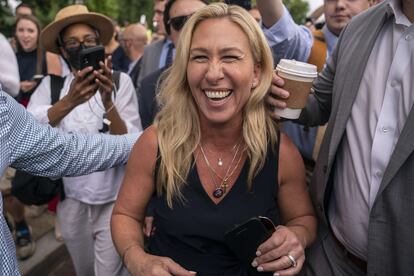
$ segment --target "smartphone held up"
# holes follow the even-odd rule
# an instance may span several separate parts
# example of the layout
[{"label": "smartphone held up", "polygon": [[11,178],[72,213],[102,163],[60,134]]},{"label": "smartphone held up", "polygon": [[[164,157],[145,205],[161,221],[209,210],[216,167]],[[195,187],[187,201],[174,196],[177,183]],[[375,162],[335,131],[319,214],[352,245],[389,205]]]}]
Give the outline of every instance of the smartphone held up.
[{"label": "smartphone held up", "polygon": [[91,66],[93,67],[93,70],[98,70],[101,68],[99,62],[100,64],[100,61],[104,62],[105,60],[105,51],[103,46],[99,45],[98,46],[90,47],[81,50],[80,55],[81,69]]}]

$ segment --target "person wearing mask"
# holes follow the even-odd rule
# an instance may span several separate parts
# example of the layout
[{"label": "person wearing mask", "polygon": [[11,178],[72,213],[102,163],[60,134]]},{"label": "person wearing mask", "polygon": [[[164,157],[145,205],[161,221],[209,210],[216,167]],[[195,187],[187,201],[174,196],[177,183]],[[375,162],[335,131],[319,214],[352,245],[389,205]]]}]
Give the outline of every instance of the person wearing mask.
[{"label": "person wearing mask", "polygon": [[[191,17],[183,28],[177,49],[177,56],[160,90],[160,98],[163,105],[154,124],[146,130],[134,148],[111,221],[114,243],[132,275],[250,275],[256,271],[293,275],[299,273],[305,258],[304,250],[313,240],[316,234],[316,222],[305,181],[303,164],[296,148],[284,134],[279,136],[275,122],[271,119],[265,100],[271,82],[273,70],[270,49],[258,25],[247,11],[238,6],[216,3],[201,8]],[[224,240],[225,233],[250,218],[259,215],[268,217],[278,227],[272,235],[251,252],[261,257],[252,258],[251,264],[246,265],[227,245]],[[144,251],[142,227],[147,204],[154,194],[154,216],[155,230],[149,241],[148,251]]]},{"label": "person wearing mask", "polygon": [[[44,28],[41,34],[41,41],[45,49],[54,53],[59,53],[66,59],[70,65],[72,73],[65,78],[62,89],[58,91],[51,91],[51,79],[48,77],[43,80],[34,93],[28,107],[29,111],[40,121],[61,129],[66,132],[107,133],[118,135],[142,131],[138,110],[138,105],[134,88],[128,75],[120,72],[118,84],[113,80],[116,72],[112,73],[110,57],[105,63],[101,61],[99,70],[93,70],[92,66],[81,69],[80,52],[84,49],[105,45],[112,37],[114,32],[114,27],[110,19],[101,14],[89,12],[85,5],[70,5],[60,10],[57,14],[54,21]],[[124,166],[119,166],[108,170],[79,177],[63,177],[65,200],[58,202],[57,215],[61,229],[62,237],[68,249],[78,276],[89,275],[122,275],[126,273],[112,243],[109,224],[110,216],[116,196],[124,174]],[[52,93],[59,92],[59,100],[52,105],[51,100]]]},{"label": "person wearing mask", "polygon": [[[324,68],[314,83],[313,91],[297,122],[311,126],[324,124],[329,120],[310,187],[310,192],[320,220],[319,240],[309,251],[307,257],[308,266],[307,275],[414,275],[412,256],[414,252],[411,234],[414,230],[413,208],[414,150],[413,128],[414,78],[414,3],[409,0],[386,0],[354,18],[342,31],[336,46]],[[284,81],[275,74],[269,103],[280,108],[287,106],[273,97],[288,97],[289,92],[281,88]]]}]

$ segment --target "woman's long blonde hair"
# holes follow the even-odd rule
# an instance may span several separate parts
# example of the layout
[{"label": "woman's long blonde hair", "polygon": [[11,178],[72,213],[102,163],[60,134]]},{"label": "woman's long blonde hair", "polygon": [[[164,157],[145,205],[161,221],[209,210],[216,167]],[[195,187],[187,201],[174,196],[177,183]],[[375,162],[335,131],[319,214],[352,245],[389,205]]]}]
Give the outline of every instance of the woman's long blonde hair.
[{"label": "woman's long blonde hair", "polygon": [[186,181],[190,169],[192,165],[192,155],[199,143],[201,137],[198,110],[188,84],[186,72],[193,33],[198,24],[206,19],[221,18],[226,18],[238,25],[248,37],[255,64],[259,64],[261,68],[260,80],[258,86],[252,90],[249,98],[243,110],[243,137],[247,147],[247,152],[250,163],[248,178],[248,184],[250,189],[253,180],[264,164],[269,142],[273,146],[276,141],[276,127],[270,116],[266,107],[265,98],[271,83],[273,68],[273,60],[271,52],[266,40],[257,23],[249,13],[240,7],[220,3],[216,3],[205,7],[196,12],[188,21],[183,28],[178,45],[175,60],[171,68],[166,72],[165,77],[161,85],[158,100],[162,108],[155,120],[161,160],[157,176],[156,188],[158,195],[165,193],[168,205],[171,209],[174,199],[184,200],[181,190]]}]

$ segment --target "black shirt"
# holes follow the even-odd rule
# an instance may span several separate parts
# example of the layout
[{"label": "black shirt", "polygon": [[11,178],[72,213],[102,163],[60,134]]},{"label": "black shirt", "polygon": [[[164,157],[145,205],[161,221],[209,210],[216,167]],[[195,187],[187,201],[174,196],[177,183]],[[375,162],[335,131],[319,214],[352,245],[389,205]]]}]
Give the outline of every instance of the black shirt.
[{"label": "black shirt", "polygon": [[169,257],[186,269],[196,271],[198,276],[213,275],[250,275],[251,266],[241,263],[224,242],[224,234],[228,231],[252,217],[257,216],[265,216],[271,219],[275,225],[281,224],[277,199],[278,187],[278,149],[274,152],[269,149],[264,167],[253,181],[252,191],[248,191],[247,184],[249,162],[246,161],[241,172],[232,188],[227,193],[220,203],[215,204],[210,198],[202,186],[195,165],[190,171],[187,184],[182,191],[186,201],[182,203],[174,200],[173,210],[169,208],[164,197],[153,199],[155,233],[150,240],[149,249],[151,254]]}]

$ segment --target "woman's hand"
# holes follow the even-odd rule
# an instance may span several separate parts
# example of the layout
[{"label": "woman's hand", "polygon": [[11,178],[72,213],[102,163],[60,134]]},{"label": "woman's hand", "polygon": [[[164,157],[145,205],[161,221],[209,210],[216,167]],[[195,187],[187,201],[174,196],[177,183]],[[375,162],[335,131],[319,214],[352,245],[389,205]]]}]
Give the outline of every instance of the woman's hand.
[{"label": "woman's hand", "polygon": [[268,103],[273,119],[278,120],[280,120],[280,117],[273,112],[274,108],[282,108],[282,109],[287,107],[286,102],[280,99],[286,99],[290,96],[289,92],[283,89],[284,84],[284,80],[280,77],[274,71],[273,75],[271,87],[269,89],[268,95],[266,101]]},{"label": "woman's hand", "polygon": [[277,275],[294,275],[300,272],[305,259],[304,249],[305,245],[301,243],[296,233],[287,227],[283,226],[278,226],[277,229],[270,238],[259,246],[256,253],[258,257],[253,260],[252,266],[257,267],[257,271],[269,271],[278,273]]},{"label": "woman's hand", "polygon": [[113,106],[112,99],[113,84],[112,75],[112,66],[111,57],[109,57],[107,61],[107,65],[106,65],[102,62],[100,62],[101,69],[97,71],[93,71],[96,78],[95,81],[98,85],[98,86],[101,96],[103,104],[107,110]]},{"label": "woman's hand", "polygon": [[125,263],[130,273],[134,276],[168,276],[172,275],[177,276],[193,276],[197,273],[186,270],[182,267],[171,259],[170,258],[157,256],[144,253],[145,254],[128,254]]}]

